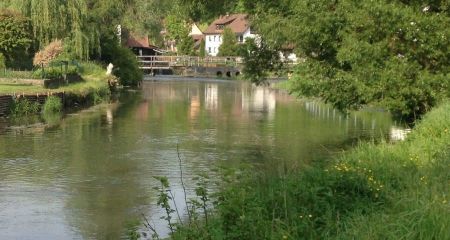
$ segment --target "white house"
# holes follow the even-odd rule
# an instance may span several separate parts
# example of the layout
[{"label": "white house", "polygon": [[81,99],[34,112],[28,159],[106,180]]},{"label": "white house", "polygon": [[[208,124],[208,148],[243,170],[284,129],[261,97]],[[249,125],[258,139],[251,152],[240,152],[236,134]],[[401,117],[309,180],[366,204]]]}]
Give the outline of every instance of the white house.
[{"label": "white house", "polygon": [[248,19],[248,14],[234,14],[222,16],[214,21],[206,30],[204,33],[205,41],[205,49],[209,56],[218,56],[219,48],[222,43],[223,34],[223,30],[228,27],[235,33],[238,43],[244,43],[246,38],[255,38],[255,34],[252,33]]}]

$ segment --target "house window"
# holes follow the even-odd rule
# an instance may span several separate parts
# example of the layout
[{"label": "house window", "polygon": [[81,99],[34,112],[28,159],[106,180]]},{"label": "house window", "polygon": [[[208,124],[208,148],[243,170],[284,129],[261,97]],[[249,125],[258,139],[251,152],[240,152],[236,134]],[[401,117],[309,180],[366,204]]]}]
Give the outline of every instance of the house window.
[{"label": "house window", "polygon": [[242,43],[244,39],[243,35],[240,35],[238,41]]},{"label": "house window", "polygon": [[216,51],[216,47],[214,47],[214,53],[218,52]]},{"label": "house window", "polygon": [[211,36],[209,36],[209,40],[211,43],[212,39]]},{"label": "house window", "polygon": [[220,35],[219,38],[219,42],[223,41],[222,40]]},{"label": "house window", "polygon": [[214,36],[214,42],[216,42],[216,36]]},{"label": "house window", "polygon": [[223,30],[224,29],[224,25],[223,24],[219,24],[217,25],[216,26],[216,30]]},{"label": "house window", "polygon": [[211,53],[211,47],[209,47],[208,50],[209,53]]}]

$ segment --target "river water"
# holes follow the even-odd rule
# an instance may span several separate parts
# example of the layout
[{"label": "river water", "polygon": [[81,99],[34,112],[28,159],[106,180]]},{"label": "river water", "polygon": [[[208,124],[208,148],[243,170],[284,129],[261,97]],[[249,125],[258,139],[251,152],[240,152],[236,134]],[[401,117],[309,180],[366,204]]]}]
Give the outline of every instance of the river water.
[{"label": "river water", "polygon": [[379,111],[362,111],[345,116],[325,105],[314,101],[297,100],[282,91],[252,86],[245,83],[221,81],[163,81],[145,83],[142,91],[129,91],[122,93],[118,102],[98,106],[65,116],[62,120],[40,121],[24,126],[12,120],[0,119],[0,239],[117,239],[123,237],[128,227],[141,222],[143,214],[154,223],[161,236],[169,232],[161,218],[163,212],[156,204],[157,192],[152,188],[159,185],[153,176],[167,176],[171,182],[178,208],[183,209],[184,199],[180,181],[180,167],[177,155],[177,144],[181,156],[185,182],[190,193],[196,184],[191,179],[199,173],[206,173],[215,179],[215,169],[219,166],[237,166],[242,163],[250,163],[275,171],[287,168],[300,168],[305,164],[322,159],[364,139],[398,138],[398,129],[387,114]]}]

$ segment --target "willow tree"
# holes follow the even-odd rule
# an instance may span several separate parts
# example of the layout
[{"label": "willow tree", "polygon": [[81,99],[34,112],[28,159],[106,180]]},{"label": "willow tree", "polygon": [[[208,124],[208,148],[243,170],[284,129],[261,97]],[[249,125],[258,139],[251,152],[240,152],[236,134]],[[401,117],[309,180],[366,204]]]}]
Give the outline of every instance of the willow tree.
[{"label": "willow tree", "polygon": [[87,59],[91,50],[98,48],[98,30],[91,25],[87,25],[88,8],[85,0],[27,0],[17,1],[11,1],[11,6],[20,9],[24,15],[30,18],[32,25],[32,29],[33,35],[36,40],[39,47],[43,47],[55,39],[64,39],[71,48],[73,54],[78,58],[83,59]]}]

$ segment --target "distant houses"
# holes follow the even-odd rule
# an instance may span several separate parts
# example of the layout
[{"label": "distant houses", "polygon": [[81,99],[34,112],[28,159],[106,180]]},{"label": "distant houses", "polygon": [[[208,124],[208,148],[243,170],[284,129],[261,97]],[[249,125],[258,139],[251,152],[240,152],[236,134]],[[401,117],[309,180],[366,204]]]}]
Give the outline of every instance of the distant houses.
[{"label": "distant houses", "polygon": [[222,43],[223,37],[223,32],[225,28],[230,28],[236,36],[238,43],[244,43],[247,38],[254,38],[256,35],[252,33],[248,17],[248,14],[229,14],[220,17],[214,21],[208,27],[204,32],[205,44],[205,49],[207,54],[211,56],[217,56],[220,47]]},{"label": "distant houses", "polygon": [[[194,39],[194,49],[197,53],[200,49],[202,40],[205,40],[205,51],[208,56],[217,56],[220,47],[223,41],[224,28],[229,28],[236,36],[236,40],[239,45],[245,42],[247,38],[255,38],[257,35],[252,30],[248,14],[228,14],[224,16],[221,16],[215,20],[203,31],[202,31],[195,22],[190,25],[191,29],[189,35]],[[130,34],[126,45],[133,50],[136,55],[156,55],[161,52],[157,47],[150,44],[148,38],[149,37],[137,37]],[[167,52],[178,53],[177,42],[174,40],[167,38],[167,32],[165,28],[160,34],[161,34],[164,40],[164,44],[163,51]]]}]

